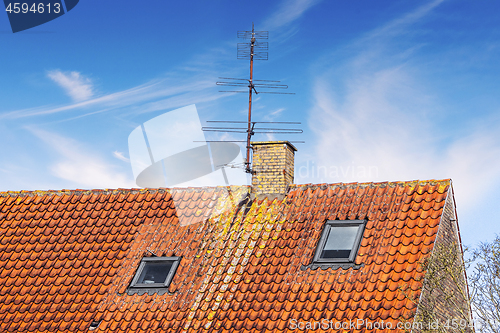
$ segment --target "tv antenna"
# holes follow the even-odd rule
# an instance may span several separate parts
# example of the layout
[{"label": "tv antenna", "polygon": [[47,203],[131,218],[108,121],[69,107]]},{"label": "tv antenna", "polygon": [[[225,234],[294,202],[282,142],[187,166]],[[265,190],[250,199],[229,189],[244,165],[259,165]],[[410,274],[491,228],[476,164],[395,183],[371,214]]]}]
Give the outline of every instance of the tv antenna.
[{"label": "tv antenna", "polygon": [[[264,41],[269,38],[269,31],[255,31],[253,22],[251,31],[238,31],[237,36],[250,41],[237,44],[237,59],[250,60],[250,72],[249,79],[219,77],[220,81],[215,83],[220,86],[227,86],[244,88],[248,87],[249,102],[248,103],[248,121],[206,121],[210,123],[224,123],[235,127],[222,127],[220,126],[206,127],[201,128],[205,131],[217,132],[246,133],[246,150],[245,171],[248,173],[253,173],[250,161],[251,137],[256,133],[296,134],[303,133],[302,129],[298,128],[280,128],[279,126],[284,124],[293,125],[300,125],[300,122],[260,122],[252,121],[252,98],[253,94],[285,94],[290,95],[295,93],[279,92],[273,90],[280,89],[288,89],[288,86],[274,80],[253,80],[253,66],[254,60],[268,60],[268,42]],[[222,90],[222,92],[246,93],[246,90]],[[255,128],[260,124],[272,124],[271,127]],[[236,142],[245,142],[243,141],[233,141]],[[247,127],[241,127],[247,124]]]}]

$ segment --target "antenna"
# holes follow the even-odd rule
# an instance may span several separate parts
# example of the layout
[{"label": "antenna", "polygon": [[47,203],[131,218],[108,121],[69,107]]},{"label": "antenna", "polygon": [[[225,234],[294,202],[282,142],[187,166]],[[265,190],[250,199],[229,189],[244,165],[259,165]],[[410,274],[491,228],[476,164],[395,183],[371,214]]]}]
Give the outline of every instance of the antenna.
[{"label": "antenna", "polygon": [[[247,133],[246,146],[245,172],[249,173],[253,173],[250,165],[250,147],[251,136],[257,133],[296,134],[304,132],[300,129],[296,128],[282,128],[274,127],[254,128],[258,124],[301,124],[296,122],[252,122],[252,97],[253,93],[258,94],[262,93],[269,94],[295,94],[291,93],[273,91],[273,89],[288,89],[288,86],[274,80],[253,80],[253,64],[254,60],[268,60],[268,42],[261,40],[266,40],[270,37],[268,31],[255,31],[253,22],[251,31],[238,31],[237,37],[250,41],[237,44],[237,59],[250,60],[250,74],[249,79],[231,78],[219,77],[220,81],[216,82],[216,85],[223,86],[239,87],[242,88],[248,87],[249,100],[248,105],[248,121],[207,121],[214,123],[220,123],[233,124],[232,126],[247,124],[247,128],[241,127],[220,127],[216,126],[210,127],[202,127],[203,131],[239,133]],[[246,90],[222,90],[219,92],[225,92],[246,93]]]}]

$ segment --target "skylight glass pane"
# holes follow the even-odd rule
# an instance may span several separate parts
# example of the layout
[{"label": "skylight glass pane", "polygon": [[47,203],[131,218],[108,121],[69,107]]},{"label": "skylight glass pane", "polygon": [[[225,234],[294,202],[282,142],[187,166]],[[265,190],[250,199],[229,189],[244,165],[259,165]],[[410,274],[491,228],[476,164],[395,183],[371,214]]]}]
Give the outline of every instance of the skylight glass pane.
[{"label": "skylight glass pane", "polygon": [[170,261],[165,261],[161,262],[146,262],[137,282],[137,284],[164,284],[169,273],[173,263]]},{"label": "skylight glass pane", "polygon": [[331,258],[335,259],[340,258],[349,258],[351,251],[353,248],[356,237],[358,231],[360,226],[353,226],[337,227],[331,226],[329,232],[328,237],[321,255],[321,258]]}]

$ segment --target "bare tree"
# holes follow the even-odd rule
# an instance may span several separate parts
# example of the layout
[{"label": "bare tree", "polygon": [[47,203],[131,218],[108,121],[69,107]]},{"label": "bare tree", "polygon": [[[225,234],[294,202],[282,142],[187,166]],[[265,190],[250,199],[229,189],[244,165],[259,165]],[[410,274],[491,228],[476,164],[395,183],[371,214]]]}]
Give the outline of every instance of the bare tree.
[{"label": "bare tree", "polygon": [[500,333],[500,237],[497,235],[495,239],[490,243],[483,243],[476,249],[472,253],[472,258],[474,262],[472,273],[468,278],[471,292],[472,307],[475,319],[477,331],[483,333]]},{"label": "bare tree", "polygon": [[[456,332],[500,333],[500,236],[496,236],[492,242],[483,243],[477,248],[471,251],[464,249],[470,259],[465,261],[456,243],[436,244],[432,256],[428,257],[420,262],[420,267],[425,273],[421,294],[410,293],[408,286],[400,288],[407,298],[413,301],[418,307],[416,312],[402,320],[413,323],[412,327],[407,332],[435,333]],[[474,327],[472,323],[472,317],[474,317]]]}]

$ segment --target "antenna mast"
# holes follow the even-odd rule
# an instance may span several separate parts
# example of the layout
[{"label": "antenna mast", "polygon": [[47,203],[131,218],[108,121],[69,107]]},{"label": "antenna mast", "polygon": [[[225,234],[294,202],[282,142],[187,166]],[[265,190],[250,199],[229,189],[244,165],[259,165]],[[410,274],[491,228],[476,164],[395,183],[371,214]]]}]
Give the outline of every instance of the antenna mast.
[{"label": "antenna mast", "polygon": [[[246,130],[242,128],[208,127],[203,128],[204,131],[226,132],[232,132],[241,133],[243,129],[247,135],[246,142],[246,149],[245,172],[252,173],[250,162],[251,136],[257,133],[302,133],[302,129],[270,128],[264,128],[257,132],[254,131],[255,125],[259,123],[280,124],[301,124],[294,122],[252,122],[252,99],[253,93],[257,94],[261,93],[276,94],[295,94],[270,91],[257,91],[256,88],[273,89],[287,89],[288,85],[278,84],[281,81],[261,80],[253,80],[253,64],[254,60],[268,60],[268,42],[263,42],[259,40],[267,40],[269,36],[268,31],[255,31],[253,22],[251,31],[238,31],[237,38],[249,39],[249,42],[242,43],[238,43],[237,48],[237,59],[250,59],[250,74],[249,79],[227,78],[218,78],[229,81],[219,81],[215,84],[223,86],[248,87],[249,100],[248,105],[248,120]],[[207,122],[230,123],[243,123],[240,121],[209,121]],[[246,91],[220,91],[223,92],[232,92],[243,93]]]},{"label": "antenna mast", "polygon": [[248,108],[248,120],[247,137],[246,154],[245,169],[247,173],[251,173],[250,162],[250,150],[251,148],[250,143],[254,125],[253,126],[251,120],[252,104],[252,97],[254,90],[257,95],[253,81],[253,65],[254,57],[258,60],[268,60],[268,42],[257,42],[257,40],[268,39],[268,31],[255,31],[253,21],[252,24],[252,31],[238,31],[238,38],[250,39],[250,43],[238,43],[238,52],[237,59],[250,59],[250,76],[248,82],[249,99]]},{"label": "antenna mast", "polygon": [[[248,122],[247,137],[246,156],[245,165],[246,169],[245,169],[247,173],[251,171],[250,166],[250,144],[252,132],[251,120],[252,100],[252,93],[255,88],[253,84],[253,67],[254,49],[256,40],[255,35],[254,27],[254,23],[252,21],[252,32],[250,44],[250,67],[249,90],[249,99]],[[266,39],[268,36],[266,33]],[[265,52],[265,53],[267,57],[267,52]],[[267,46],[267,41],[266,44]]]}]

